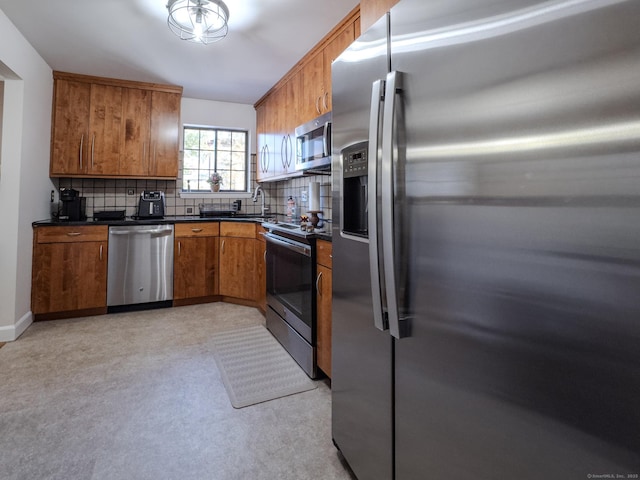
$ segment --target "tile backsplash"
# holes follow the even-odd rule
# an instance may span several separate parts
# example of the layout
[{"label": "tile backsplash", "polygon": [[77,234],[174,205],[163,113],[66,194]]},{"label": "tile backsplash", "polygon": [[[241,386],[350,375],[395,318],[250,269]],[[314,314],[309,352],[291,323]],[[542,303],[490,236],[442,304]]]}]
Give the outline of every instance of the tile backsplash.
[{"label": "tile backsplash", "polygon": [[[79,191],[80,196],[86,197],[86,215],[91,220],[95,211],[125,210],[125,215],[129,217],[137,215],[137,210],[140,194],[145,190],[159,190],[165,192],[165,216],[199,215],[198,203],[209,203],[219,205],[223,209],[230,205],[236,198],[232,193],[214,198],[181,198],[180,193],[182,185],[181,179],[175,180],[98,179],[61,178],[56,181],[58,188],[72,188]],[[295,200],[297,216],[306,212],[309,198],[303,201],[303,191],[308,191],[310,181],[320,182],[320,205],[325,219],[331,219],[331,177],[326,175],[313,175],[277,182],[263,183],[262,187],[265,194],[265,203],[269,208],[269,213],[285,215],[287,210],[287,201],[290,195]],[[251,199],[238,196],[242,201],[241,213],[260,214],[261,199],[254,203]]]}]

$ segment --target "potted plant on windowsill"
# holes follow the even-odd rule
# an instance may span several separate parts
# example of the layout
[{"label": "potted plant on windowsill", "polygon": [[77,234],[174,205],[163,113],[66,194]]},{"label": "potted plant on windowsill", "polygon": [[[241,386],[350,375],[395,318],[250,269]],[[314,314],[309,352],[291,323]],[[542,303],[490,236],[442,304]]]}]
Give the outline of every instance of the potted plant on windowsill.
[{"label": "potted plant on windowsill", "polygon": [[218,192],[220,189],[221,184],[222,186],[223,180],[221,174],[214,172],[208,177],[207,181],[210,185],[212,193],[213,192]]}]

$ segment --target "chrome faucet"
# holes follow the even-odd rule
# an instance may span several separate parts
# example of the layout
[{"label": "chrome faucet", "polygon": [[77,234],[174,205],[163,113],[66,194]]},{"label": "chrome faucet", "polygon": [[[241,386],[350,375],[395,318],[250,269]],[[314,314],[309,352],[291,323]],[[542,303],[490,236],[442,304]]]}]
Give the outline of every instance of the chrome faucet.
[{"label": "chrome faucet", "polygon": [[261,216],[264,217],[266,216],[266,213],[269,209],[270,208],[265,206],[265,195],[263,190],[261,186],[259,185],[258,185],[255,190],[252,197],[252,201],[255,203],[257,200],[258,193],[259,194],[261,195]]}]

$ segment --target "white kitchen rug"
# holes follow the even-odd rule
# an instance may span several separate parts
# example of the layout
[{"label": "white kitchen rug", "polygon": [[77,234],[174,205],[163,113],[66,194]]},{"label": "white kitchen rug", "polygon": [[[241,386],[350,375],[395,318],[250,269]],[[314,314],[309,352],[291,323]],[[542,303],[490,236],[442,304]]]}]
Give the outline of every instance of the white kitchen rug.
[{"label": "white kitchen rug", "polygon": [[215,334],[211,339],[214,357],[221,374],[222,379],[233,407],[239,408],[318,388],[264,326],[254,326]]}]

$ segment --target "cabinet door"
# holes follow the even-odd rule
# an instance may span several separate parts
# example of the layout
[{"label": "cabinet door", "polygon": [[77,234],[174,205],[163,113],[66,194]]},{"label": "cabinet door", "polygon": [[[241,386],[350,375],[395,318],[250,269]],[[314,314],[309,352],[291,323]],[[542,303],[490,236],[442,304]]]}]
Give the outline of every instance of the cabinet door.
[{"label": "cabinet door", "polygon": [[295,172],[296,145],[295,138],[295,128],[300,125],[298,112],[301,88],[301,76],[297,75],[290,78],[283,87],[283,98],[282,102],[283,110],[282,127],[284,142],[283,163],[284,161],[284,172],[290,174]]},{"label": "cabinet door", "polygon": [[121,152],[119,170],[120,175],[133,176],[147,176],[149,171],[150,135],[151,91],[134,88],[124,88],[122,97],[123,107],[123,117],[121,139]]},{"label": "cabinet door", "polygon": [[60,79],[55,79],[54,97],[50,169],[50,176],[78,175],[87,172],[87,153],[90,142],[89,135],[89,128],[91,85],[87,83]]},{"label": "cabinet door", "polygon": [[275,138],[273,117],[275,113],[273,97],[271,95],[256,109],[256,115],[258,139],[258,150],[256,170],[257,181],[260,182],[272,178],[275,174],[275,163],[274,138]]},{"label": "cabinet door", "polygon": [[331,97],[331,64],[355,39],[355,29],[352,22],[334,38],[323,50],[323,60],[324,64],[323,73],[323,87],[322,100],[320,103],[322,107],[322,114],[332,110]]},{"label": "cabinet door", "polygon": [[324,61],[323,52],[321,50],[303,67],[302,74],[303,87],[302,85],[303,97],[300,103],[301,124],[312,120],[318,116],[323,112],[322,106]]},{"label": "cabinet door", "polygon": [[219,290],[220,295],[249,300],[255,300],[255,239],[226,237],[220,237],[220,244]]},{"label": "cabinet door", "polygon": [[286,84],[275,90],[271,95],[271,102],[273,103],[271,129],[274,139],[274,153],[273,157],[274,163],[274,176],[281,176],[287,172],[286,155],[286,126],[287,91]]},{"label": "cabinet door", "polygon": [[122,87],[118,87],[99,84],[91,84],[90,116],[90,140],[88,160],[88,173],[92,175],[118,175],[119,171],[122,123]]},{"label": "cabinet door", "polygon": [[181,94],[157,91],[152,91],[151,110],[150,166],[149,175],[155,177],[164,177],[177,178],[178,172],[180,106]]},{"label": "cabinet door", "polygon": [[174,266],[174,300],[212,296],[218,295],[218,237],[176,237],[174,248],[175,257]]},{"label": "cabinet door", "polygon": [[256,161],[256,180],[259,182],[263,181],[267,176],[267,171],[265,155],[268,134],[267,129],[267,102],[265,101],[256,108],[256,124],[258,151]]},{"label": "cabinet door", "polygon": [[256,250],[256,267],[257,271],[256,275],[257,279],[256,284],[256,300],[260,309],[263,313],[266,312],[266,241],[262,240],[256,240],[255,242]]},{"label": "cabinet door", "polygon": [[36,244],[34,248],[32,294],[32,310],[34,314],[38,314],[106,307],[107,271],[107,242],[69,242],[67,243],[58,243]]},{"label": "cabinet door", "polygon": [[317,265],[317,277],[316,281],[317,307],[317,364],[327,376],[331,377],[331,356],[332,304],[332,270],[322,265]]}]

